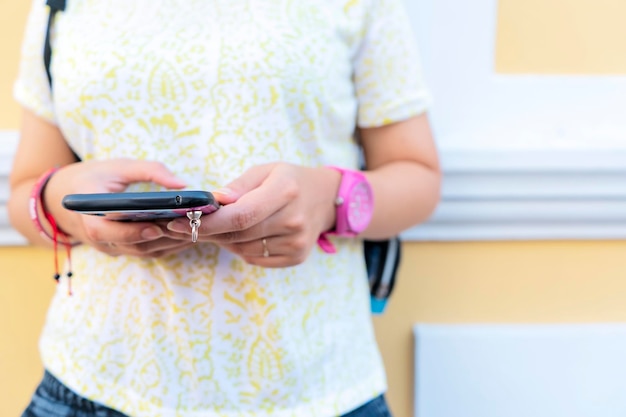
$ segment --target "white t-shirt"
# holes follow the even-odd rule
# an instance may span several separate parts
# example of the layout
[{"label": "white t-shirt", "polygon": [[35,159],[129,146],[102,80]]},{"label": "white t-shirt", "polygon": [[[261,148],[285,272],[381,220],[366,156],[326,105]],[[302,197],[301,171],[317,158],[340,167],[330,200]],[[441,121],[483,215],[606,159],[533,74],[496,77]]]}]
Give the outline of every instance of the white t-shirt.
[{"label": "white t-shirt", "polygon": [[[335,165],[357,168],[359,155],[353,138],[355,125],[372,128],[423,113],[429,99],[421,83],[417,55],[402,0],[69,0],[67,9],[57,15],[53,30],[53,100],[43,66],[42,49],[47,13],[44,0],[36,0],[28,22],[15,96],[23,106],[59,126],[68,142],[83,160],[125,157],[162,161],[193,188],[210,190],[224,185],[258,163],[283,161],[310,166]],[[45,368],[77,393],[133,416],[325,417],[347,412],[386,390],[384,370],[373,333],[361,240],[335,238],[338,254],[329,255],[316,248],[303,265],[280,269],[258,268],[211,244],[200,244],[179,254],[159,259],[109,257],[85,245],[73,249],[73,297],[61,285],[51,305],[40,345]]]}]

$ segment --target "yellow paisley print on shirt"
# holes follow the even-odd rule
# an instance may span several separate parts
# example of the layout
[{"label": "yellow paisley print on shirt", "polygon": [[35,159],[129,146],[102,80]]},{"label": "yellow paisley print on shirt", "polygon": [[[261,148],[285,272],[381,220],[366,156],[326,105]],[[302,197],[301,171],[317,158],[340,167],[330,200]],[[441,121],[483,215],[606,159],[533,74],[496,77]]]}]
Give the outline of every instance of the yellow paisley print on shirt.
[{"label": "yellow paisley print on shirt", "polygon": [[[69,0],[67,9],[57,17],[52,35],[54,98],[50,93],[40,57],[47,14],[44,0],[35,0],[27,26],[15,96],[22,105],[59,127],[69,143],[83,160],[126,157],[162,161],[193,188],[210,190],[222,186],[256,164],[283,161],[310,166],[337,165],[357,167],[358,156],[353,136],[355,125],[370,127],[405,119],[424,111],[429,100],[421,82],[413,38],[401,0],[79,0]],[[266,269],[252,266],[211,244],[199,244],[175,256],[152,260],[129,257],[109,257],[86,246],[74,249],[74,296],[68,297],[62,285],[52,302],[40,344],[46,368],[77,393],[133,416],[325,417],[343,414],[385,390],[385,376],[371,326],[361,241],[337,238],[338,253],[330,256],[316,249],[305,263],[292,268]]]}]

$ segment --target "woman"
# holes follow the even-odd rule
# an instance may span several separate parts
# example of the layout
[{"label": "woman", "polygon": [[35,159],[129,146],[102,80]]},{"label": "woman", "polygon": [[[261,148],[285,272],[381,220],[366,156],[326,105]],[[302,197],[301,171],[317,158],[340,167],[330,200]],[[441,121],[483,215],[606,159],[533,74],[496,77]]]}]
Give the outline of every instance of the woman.
[{"label": "woman", "polygon": [[[41,0],[35,0],[27,27],[15,96],[24,109],[21,138],[11,174],[10,218],[14,226],[34,244],[78,242],[71,252],[71,279],[62,274],[39,345],[47,374],[24,415],[199,416],[389,416],[382,394],[386,388],[384,370],[373,334],[361,239],[384,239],[427,219],[438,201],[440,176],[436,151],[426,116],[428,97],[421,82],[410,25],[400,0],[289,1],[285,0],[109,1],[71,0],[55,20],[52,35],[52,89],[40,60],[48,11]],[[213,191],[222,208],[201,218],[197,243],[193,243],[188,219],[127,224],[66,211],[60,203],[65,194],[185,188]],[[337,198],[349,199],[346,189],[356,184],[367,192],[359,197],[362,225],[350,226],[350,214]],[[360,173],[358,137],[368,170]],[[28,204],[39,203],[29,214]]]}]

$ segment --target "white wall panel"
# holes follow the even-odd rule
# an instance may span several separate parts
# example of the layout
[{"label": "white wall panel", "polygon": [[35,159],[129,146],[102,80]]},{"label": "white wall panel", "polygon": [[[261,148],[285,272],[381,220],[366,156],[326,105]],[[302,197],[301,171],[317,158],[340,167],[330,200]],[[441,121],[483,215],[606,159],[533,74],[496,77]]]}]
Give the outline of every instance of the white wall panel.
[{"label": "white wall panel", "polygon": [[623,382],[626,366],[623,355],[626,348],[626,324],[494,325],[466,325],[416,325],[415,330],[415,417],[620,417],[626,415],[626,398],[623,394]]}]

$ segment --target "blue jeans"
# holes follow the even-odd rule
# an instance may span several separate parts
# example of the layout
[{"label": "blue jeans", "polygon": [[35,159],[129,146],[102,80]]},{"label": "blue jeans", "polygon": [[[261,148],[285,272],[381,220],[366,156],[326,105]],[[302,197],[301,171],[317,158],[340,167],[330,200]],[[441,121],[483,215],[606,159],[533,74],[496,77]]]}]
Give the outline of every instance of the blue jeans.
[{"label": "blue jeans", "polygon": [[[73,392],[49,373],[45,372],[43,379],[33,395],[31,402],[21,417],[128,417],[123,414],[112,409],[79,396]],[[389,410],[382,395],[341,417],[392,417]]]}]

